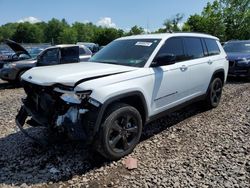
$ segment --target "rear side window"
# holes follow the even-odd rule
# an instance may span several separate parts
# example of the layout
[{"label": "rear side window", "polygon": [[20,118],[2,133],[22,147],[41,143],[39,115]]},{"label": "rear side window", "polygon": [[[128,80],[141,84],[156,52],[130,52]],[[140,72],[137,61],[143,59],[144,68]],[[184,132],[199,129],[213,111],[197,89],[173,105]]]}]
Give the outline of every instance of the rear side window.
[{"label": "rear side window", "polygon": [[204,53],[201,40],[200,38],[189,37],[185,37],[184,40],[185,47],[187,58],[188,59],[193,59],[200,58],[204,57]]},{"label": "rear side window", "polygon": [[61,48],[61,63],[67,63],[78,62],[79,60],[79,47],[77,46],[75,47],[71,47]]},{"label": "rear side window", "polygon": [[85,55],[86,54],[85,50],[81,47],[79,49],[79,54],[81,55]]},{"label": "rear side window", "polygon": [[204,39],[207,47],[208,53],[210,55],[216,55],[220,54],[220,50],[216,41],[217,40],[211,39]]},{"label": "rear side window", "polygon": [[167,40],[160,50],[159,49],[158,55],[167,54],[174,54],[176,57],[176,61],[179,62],[185,60],[185,56],[184,51],[182,38],[171,38]]}]

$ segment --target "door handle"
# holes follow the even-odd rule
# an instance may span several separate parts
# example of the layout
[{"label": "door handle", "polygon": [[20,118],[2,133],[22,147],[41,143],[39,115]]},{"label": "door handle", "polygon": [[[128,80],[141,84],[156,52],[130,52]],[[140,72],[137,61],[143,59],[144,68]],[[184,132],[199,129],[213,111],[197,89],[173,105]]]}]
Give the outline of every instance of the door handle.
[{"label": "door handle", "polygon": [[209,60],[208,63],[209,65],[213,64],[213,61]]},{"label": "door handle", "polygon": [[181,71],[183,72],[187,70],[189,68],[185,65],[182,65],[180,68]]}]

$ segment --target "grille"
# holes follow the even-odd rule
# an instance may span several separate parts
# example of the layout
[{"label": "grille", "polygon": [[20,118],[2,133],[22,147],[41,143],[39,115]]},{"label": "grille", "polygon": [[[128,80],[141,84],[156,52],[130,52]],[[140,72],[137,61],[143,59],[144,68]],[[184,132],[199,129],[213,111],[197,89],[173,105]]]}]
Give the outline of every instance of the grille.
[{"label": "grille", "polygon": [[23,81],[22,84],[26,93],[28,97],[27,98],[29,102],[29,107],[35,111],[37,113],[41,113],[46,116],[50,116],[55,107],[55,101],[51,95],[53,93],[49,93],[51,92],[51,88],[49,87],[45,87],[29,83]]}]

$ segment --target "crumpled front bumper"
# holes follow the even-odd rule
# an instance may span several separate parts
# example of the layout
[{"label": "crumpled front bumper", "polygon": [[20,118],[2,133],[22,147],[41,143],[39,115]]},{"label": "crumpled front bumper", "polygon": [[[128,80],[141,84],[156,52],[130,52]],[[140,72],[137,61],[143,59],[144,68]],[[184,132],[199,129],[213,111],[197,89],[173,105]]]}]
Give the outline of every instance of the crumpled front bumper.
[{"label": "crumpled front bumper", "polygon": [[25,123],[27,118],[28,118],[28,113],[25,107],[23,106],[22,106],[17,115],[15,120],[16,122],[16,124],[22,133],[26,136],[33,140],[37,143],[42,146],[46,146],[49,144],[46,142],[42,139],[37,138],[30,135],[23,127]]},{"label": "crumpled front bumper", "polygon": [[[39,116],[36,112],[32,111],[25,101],[24,99],[23,101],[23,105],[20,109],[16,117],[16,124],[19,128],[21,132],[23,132],[26,136],[30,138],[40,145],[45,146],[49,144],[44,140],[48,140],[47,139],[41,138],[37,138],[33,136],[30,135],[23,127],[27,121],[27,124],[33,127],[44,127],[51,132],[58,133],[63,131],[63,135],[65,133],[70,140],[80,141],[84,141],[86,144],[91,143],[94,135],[93,136],[94,125],[93,121],[89,118],[90,114],[91,116],[94,114],[90,113],[82,114],[77,114],[78,117],[79,115],[79,119],[75,119],[76,117],[75,113],[77,113],[77,109],[75,109],[77,107],[70,107],[69,109],[64,115],[58,116],[55,119],[55,124],[44,123],[47,121],[43,121],[44,117]],[[75,117],[70,117],[73,115]],[[74,110],[70,110],[70,109],[74,109]],[[73,112],[74,114],[71,113]]]}]

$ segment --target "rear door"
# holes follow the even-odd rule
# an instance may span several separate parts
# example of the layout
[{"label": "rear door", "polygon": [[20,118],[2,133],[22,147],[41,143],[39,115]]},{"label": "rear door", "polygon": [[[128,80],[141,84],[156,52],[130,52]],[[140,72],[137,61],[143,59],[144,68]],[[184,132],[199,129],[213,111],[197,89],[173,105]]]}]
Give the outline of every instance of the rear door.
[{"label": "rear door", "polygon": [[187,59],[185,62],[185,66],[187,70],[186,79],[186,83],[190,86],[188,91],[187,92],[188,100],[201,95],[205,93],[208,87],[211,77],[212,72],[211,65],[211,60],[207,53],[207,50],[202,38],[196,37],[185,37],[184,40],[184,47]]}]

